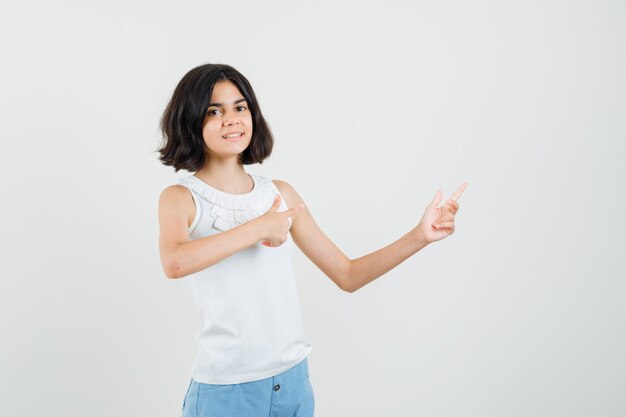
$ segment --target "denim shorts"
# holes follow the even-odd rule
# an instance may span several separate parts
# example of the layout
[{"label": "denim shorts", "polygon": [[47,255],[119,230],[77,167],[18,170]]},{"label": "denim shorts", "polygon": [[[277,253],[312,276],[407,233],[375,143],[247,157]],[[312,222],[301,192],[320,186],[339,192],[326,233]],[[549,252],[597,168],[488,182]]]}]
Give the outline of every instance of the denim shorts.
[{"label": "denim shorts", "polygon": [[275,376],[260,380],[245,383],[220,385],[201,383],[191,379],[188,389],[183,402],[182,417],[309,417],[314,417],[314,392],[309,380],[308,359],[306,358],[297,365]]}]

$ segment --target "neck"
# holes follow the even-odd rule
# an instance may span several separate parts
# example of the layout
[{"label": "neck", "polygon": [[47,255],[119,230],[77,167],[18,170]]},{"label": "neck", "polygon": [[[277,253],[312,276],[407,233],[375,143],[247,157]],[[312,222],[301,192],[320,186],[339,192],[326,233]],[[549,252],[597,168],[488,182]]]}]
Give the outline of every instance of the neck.
[{"label": "neck", "polygon": [[243,165],[238,163],[237,159],[222,160],[212,159],[211,161],[195,173],[194,175],[198,177],[213,187],[225,192],[235,194],[242,194],[251,191],[253,185],[252,181],[246,172]]}]

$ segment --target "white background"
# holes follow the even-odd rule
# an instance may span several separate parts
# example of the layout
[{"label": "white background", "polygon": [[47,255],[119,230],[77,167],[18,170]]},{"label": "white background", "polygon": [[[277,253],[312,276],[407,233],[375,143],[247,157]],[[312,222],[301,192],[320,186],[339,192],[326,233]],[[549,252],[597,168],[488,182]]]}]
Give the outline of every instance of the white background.
[{"label": "white background", "polygon": [[622,416],[626,414],[625,194],[626,118],[626,7],[624,1],[427,1],[316,2],[28,2],[0,5],[1,176],[0,409],[1,416],[179,416],[195,351],[196,313],[184,281],[165,278],[158,254],[157,200],[162,189],[189,173],[161,165],[157,159],[159,117],[180,78],[194,66],[209,62],[231,64],[249,79],[275,136],[275,151],[263,165],[247,166],[249,172],[289,181],[304,199],[320,227],[352,260],[386,246],[415,226],[438,188],[446,199],[465,180],[470,184],[461,199],[455,234],[427,248],[353,294],[342,292],[297,249],[294,259],[303,317],[313,351],[308,359],[318,416]]}]

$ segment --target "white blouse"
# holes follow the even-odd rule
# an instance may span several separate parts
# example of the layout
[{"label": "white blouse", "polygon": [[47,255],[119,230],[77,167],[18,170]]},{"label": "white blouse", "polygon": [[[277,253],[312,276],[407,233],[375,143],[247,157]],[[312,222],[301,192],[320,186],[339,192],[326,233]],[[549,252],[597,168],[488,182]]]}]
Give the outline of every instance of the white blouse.
[{"label": "white blouse", "polygon": [[[192,369],[192,378],[199,382],[210,384],[233,384],[253,381],[274,376],[296,365],[307,357],[313,347],[308,342],[304,330],[294,275],[292,259],[294,244],[289,233],[286,241],[278,247],[266,247],[259,242],[226,258],[204,270],[188,275],[183,279],[189,284],[200,318],[200,328],[196,335],[197,353]],[[179,183],[190,190],[196,206],[196,214],[189,228],[190,239],[196,239],[230,230],[267,212],[272,205],[276,194],[280,192],[270,178],[250,174],[255,184],[251,192],[243,194],[229,194],[216,189],[193,175],[179,179]],[[283,197],[278,211],[288,210]]]}]

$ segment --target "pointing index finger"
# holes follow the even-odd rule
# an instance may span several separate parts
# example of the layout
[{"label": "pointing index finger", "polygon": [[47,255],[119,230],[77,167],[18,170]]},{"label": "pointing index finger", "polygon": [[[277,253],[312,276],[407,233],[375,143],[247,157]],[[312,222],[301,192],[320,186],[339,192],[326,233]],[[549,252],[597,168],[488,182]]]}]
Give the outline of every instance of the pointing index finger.
[{"label": "pointing index finger", "polygon": [[463,182],[457,190],[450,199],[456,201],[462,194],[466,188],[468,184],[467,182]]},{"label": "pointing index finger", "polygon": [[288,217],[289,217],[295,214],[301,210],[304,206],[304,204],[300,204],[299,206],[295,206],[283,212],[284,213],[288,215]]}]

